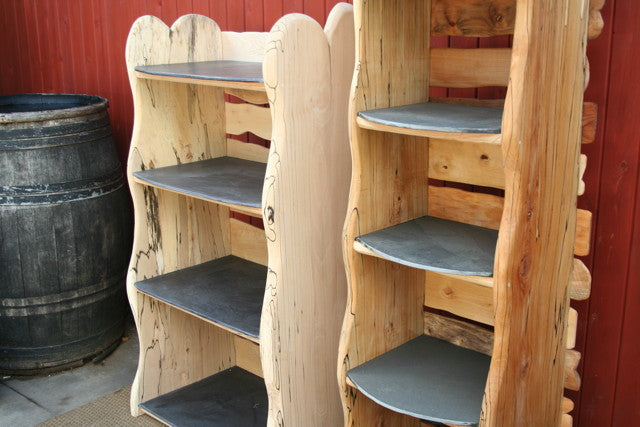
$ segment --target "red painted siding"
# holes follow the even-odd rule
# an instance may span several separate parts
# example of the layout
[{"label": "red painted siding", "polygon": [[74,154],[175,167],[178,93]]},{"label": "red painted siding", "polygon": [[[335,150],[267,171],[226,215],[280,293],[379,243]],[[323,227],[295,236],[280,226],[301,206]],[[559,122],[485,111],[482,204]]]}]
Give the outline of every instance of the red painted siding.
[{"label": "red painted siding", "polygon": [[[579,199],[579,205],[594,212],[594,229],[591,254],[584,259],[593,274],[593,292],[590,300],[573,304],[580,313],[577,349],[583,353],[582,392],[570,394],[576,402],[575,425],[589,426],[628,425],[640,417],[640,341],[637,330],[640,320],[640,128],[638,118],[640,114],[640,34],[636,31],[640,16],[640,3],[634,1],[608,0],[603,12],[606,26],[602,35],[589,43],[588,51],[591,67],[591,81],[585,97],[599,104],[599,125],[596,141],[582,148],[589,158],[586,176],[586,194]],[[0,27],[4,30],[0,45],[0,94],[32,92],[60,92],[96,94],[108,98],[115,137],[121,160],[125,163],[132,126],[132,103],[124,62],[124,47],[128,31],[134,19],[145,14],[154,14],[169,24],[185,13],[199,13],[212,17],[226,31],[266,31],[284,13],[303,12],[323,23],[335,0],[0,0]],[[509,37],[492,39],[470,40],[439,38],[432,43],[437,46],[468,47],[509,46]],[[478,90],[433,90],[433,96],[476,96],[491,98],[503,95],[502,89],[489,88]]]}]

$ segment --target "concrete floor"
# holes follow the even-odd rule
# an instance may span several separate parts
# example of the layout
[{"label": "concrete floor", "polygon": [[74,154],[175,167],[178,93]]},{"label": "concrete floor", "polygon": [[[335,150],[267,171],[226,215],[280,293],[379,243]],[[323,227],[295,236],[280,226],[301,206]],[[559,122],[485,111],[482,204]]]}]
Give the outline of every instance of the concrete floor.
[{"label": "concrete floor", "polygon": [[81,367],[55,374],[38,377],[5,377],[0,379],[0,426],[29,427],[86,404],[131,384],[134,378],[138,357],[138,341],[133,324],[130,322],[125,335],[128,339],[120,344],[113,353],[97,364],[90,362]]}]

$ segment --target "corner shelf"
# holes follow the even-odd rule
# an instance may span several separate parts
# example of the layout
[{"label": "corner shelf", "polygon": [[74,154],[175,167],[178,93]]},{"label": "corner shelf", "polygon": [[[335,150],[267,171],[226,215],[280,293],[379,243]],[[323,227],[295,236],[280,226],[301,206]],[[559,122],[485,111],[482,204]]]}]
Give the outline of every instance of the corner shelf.
[{"label": "corner shelf", "polygon": [[477,133],[500,134],[502,122],[502,110],[494,108],[462,105],[433,102],[427,102],[380,109],[360,111],[357,116],[367,121],[384,125],[401,128],[430,131],[459,133]]},{"label": "corner shelf", "polygon": [[266,267],[234,256],[228,256],[135,283],[136,288],[147,295],[213,323],[238,335],[255,342],[259,342],[260,319],[265,287]]},{"label": "corner shelf", "polygon": [[[133,416],[145,412],[170,425],[273,425],[278,422],[290,425],[338,425],[342,420],[335,365],[340,329],[340,313],[347,298],[340,243],[343,221],[340,215],[316,215],[327,205],[343,212],[346,207],[350,168],[347,123],[348,89],[353,67],[353,7],[342,3],[333,8],[325,29],[304,15],[289,15],[279,20],[270,33],[221,31],[215,21],[200,15],[183,15],[170,28],[157,18],[144,15],[133,24],[127,41],[126,60],[134,102],[135,120],[128,164],[128,175],[135,213],[135,236],[127,281],[127,292],[140,339],[140,357],[130,401]],[[270,148],[243,142],[228,136],[249,133],[272,142]],[[263,219],[264,229],[230,216],[234,211]],[[306,242],[316,242],[324,249],[322,260]],[[318,99],[328,100],[322,109],[308,109]]]},{"label": "corner shelf", "polygon": [[169,81],[173,82],[210,85],[231,88],[264,91],[262,71],[262,62],[257,62],[226,60],[194,62],[140,66],[134,68],[136,77],[144,79]]},{"label": "corner shelf", "polygon": [[151,416],[170,426],[240,426],[255,427],[267,425],[268,399],[264,381],[259,377],[240,368],[233,367],[184,387],[165,394],[141,404],[141,408]]},{"label": "corner shelf", "polygon": [[472,142],[499,143],[502,121],[502,109],[434,102],[426,102],[394,107],[360,111],[356,120],[359,126],[366,129],[402,134],[445,139],[455,139]]},{"label": "corner shelf", "polygon": [[459,425],[477,425],[490,363],[490,357],[481,353],[459,347],[442,340],[423,335],[348,371],[346,375],[355,388],[377,403],[394,411],[427,421]]},{"label": "corner shelf", "polygon": [[261,216],[261,207],[262,189],[266,167],[264,163],[255,162],[226,156],[217,158],[179,165],[134,172],[133,176],[137,182],[228,206],[234,210],[256,216]]},{"label": "corner shelf", "polygon": [[493,273],[494,255],[498,232],[490,229],[428,216],[420,218],[360,236],[355,240],[381,257],[400,264],[431,271],[450,274],[491,277]]}]

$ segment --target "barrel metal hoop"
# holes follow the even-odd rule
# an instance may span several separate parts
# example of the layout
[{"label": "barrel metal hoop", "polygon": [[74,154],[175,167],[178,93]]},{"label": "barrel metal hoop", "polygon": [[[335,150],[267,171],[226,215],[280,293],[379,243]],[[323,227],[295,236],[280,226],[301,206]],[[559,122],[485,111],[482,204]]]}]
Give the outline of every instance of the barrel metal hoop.
[{"label": "barrel metal hoop", "polygon": [[0,299],[0,316],[21,316],[42,315],[70,310],[91,304],[103,300],[108,296],[122,291],[121,283],[124,283],[126,274],[122,273],[103,280],[93,285],[74,290],[51,295],[47,295],[38,297],[18,298],[4,298]]},{"label": "barrel metal hoop", "polygon": [[91,142],[97,140],[106,138],[112,136],[112,129],[107,115],[107,117],[96,124],[97,126],[88,130],[86,127],[82,128],[77,126],[72,129],[64,129],[67,133],[62,132],[50,135],[38,135],[28,138],[21,138],[13,137],[0,132],[0,151],[7,151],[37,149],[70,145]]},{"label": "barrel metal hoop", "polygon": [[0,186],[0,205],[27,205],[56,204],[88,199],[102,196],[117,190],[124,185],[124,179],[120,168],[117,169],[102,177],[64,183],[49,184],[26,186]]}]

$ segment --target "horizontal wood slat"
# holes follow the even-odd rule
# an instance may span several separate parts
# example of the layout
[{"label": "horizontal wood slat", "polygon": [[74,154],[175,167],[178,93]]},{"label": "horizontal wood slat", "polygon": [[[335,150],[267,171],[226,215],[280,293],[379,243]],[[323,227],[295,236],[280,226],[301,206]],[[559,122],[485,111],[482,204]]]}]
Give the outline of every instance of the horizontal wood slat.
[{"label": "horizontal wood slat", "polygon": [[469,2],[468,0],[433,0],[431,8],[431,36],[453,36],[486,37],[500,35],[512,34],[514,30],[516,5],[516,0],[490,0]]},{"label": "horizontal wood slat", "polygon": [[236,97],[246,102],[260,105],[268,103],[268,98],[266,92],[245,90],[239,89],[225,89],[225,94],[231,95]]},{"label": "horizontal wood slat", "polygon": [[234,345],[236,357],[236,365],[241,368],[246,370],[258,376],[263,377],[260,354],[259,344],[247,340],[234,335]]},{"label": "horizontal wood slat", "polygon": [[[500,225],[504,200],[502,197],[481,193],[475,193],[449,187],[428,186],[428,211],[429,215],[445,219],[467,223],[497,230]],[[592,217],[592,213],[578,208],[577,213],[576,228],[575,255],[582,256],[589,254]]]},{"label": "horizontal wood slat", "polygon": [[[447,311],[459,316],[489,325],[493,325],[493,289],[469,280],[464,276],[445,275],[433,272],[427,271],[425,285],[425,296],[424,305],[433,308]],[[490,282],[492,278],[487,278]]]},{"label": "horizontal wood slat", "polygon": [[441,339],[456,345],[485,354],[491,355],[493,344],[493,332],[480,326],[475,325],[470,323],[426,311],[424,313],[424,333],[435,338]]},{"label": "horizontal wood slat", "polygon": [[485,48],[465,49],[443,48],[432,48],[430,54],[430,86],[437,87],[460,88],[472,88],[494,86],[508,86],[511,58],[511,48]]},{"label": "horizontal wood slat", "polygon": [[497,188],[504,188],[505,182],[501,146],[493,144],[471,144],[458,141],[449,141],[430,138],[429,143],[429,178]]},{"label": "horizontal wood slat", "polygon": [[259,137],[270,140],[272,132],[271,116],[269,108],[245,103],[225,103],[226,132],[231,134],[238,135],[246,132],[250,132]]},{"label": "horizontal wood slat", "polygon": [[227,154],[228,156],[256,162],[267,163],[269,151],[269,149],[256,144],[239,141],[234,139],[228,138],[227,141]]},{"label": "horizontal wood slat", "polygon": [[268,262],[267,248],[264,230],[261,229],[239,220],[232,218],[229,221],[231,245],[231,254],[244,259],[266,266]]}]

